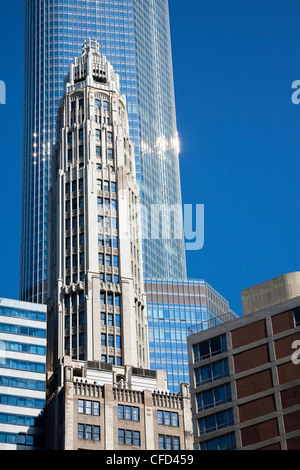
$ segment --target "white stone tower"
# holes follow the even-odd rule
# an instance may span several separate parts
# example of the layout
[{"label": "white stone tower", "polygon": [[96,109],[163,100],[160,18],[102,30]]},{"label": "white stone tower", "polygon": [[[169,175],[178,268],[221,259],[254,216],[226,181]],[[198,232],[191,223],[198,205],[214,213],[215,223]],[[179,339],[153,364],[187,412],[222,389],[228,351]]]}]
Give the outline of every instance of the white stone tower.
[{"label": "white stone tower", "polygon": [[58,115],[57,128],[57,143],[53,153],[52,186],[50,193],[48,311],[48,358],[47,363],[48,379],[53,378],[58,386],[64,382],[61,365],[68,357],[78,365],[96,362],[109,369],[126,366],[149,369],[149,354],[145,296],[143,286],[142,251],[140,217],[139,192],[135,176],[134,146],[130,140],[125,97],[120,93],[119,78],[105,57],[100,56],[98,42],[89,40],[84,43],[82,56],[76,59],[72,64]]}]

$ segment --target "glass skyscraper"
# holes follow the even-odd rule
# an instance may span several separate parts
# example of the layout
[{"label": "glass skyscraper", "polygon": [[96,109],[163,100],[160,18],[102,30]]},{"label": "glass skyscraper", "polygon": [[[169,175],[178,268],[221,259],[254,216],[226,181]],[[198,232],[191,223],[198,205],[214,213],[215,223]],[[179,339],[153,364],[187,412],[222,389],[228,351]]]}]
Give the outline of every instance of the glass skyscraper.
[{"label": "glass skyscraper", "polygon": [[230,309],[228,301],[222,297],[219,293],[203,280],[172,281],[146,280],[145,285],[147,296],[147,307],[150,356],[150,367],[154,369],[161,369],[167,371],[168,389],[173,393],[179,393],[181,383],[189,383],[189,366],[187,344],[187,337],[196,330],[202,331],[237,317]]},{"label": "glass skyscraper", "polygon": [[[141,194],[142,216],[144,271],[146,278],[177,279],[186,279],[184,240],[171,237],[165,240],[161,237],[153,236],[153,226],[156,233],[162,232],[164,223],[168,220],[162,210],[149,215],[154,205],[168,207],[181,204],[180,176],[178,155],[179,149],[176,120],[171,50],[168,0],[25,0],[25,78],[24,101],[24,137],[21,252],[20,275],[20,299],[44,304],[47,294],[48,219],[48,192],[51,185],[51,160],[52,148],[55,141],[56,119],[59,103],[64,91],[64,79],[74,58],[81,55],[84,39],[97,39],[100,45],[100,53],[106,56],[120,76],[122,93],[126,94],[131,138],[135,146],[137,177]],[[171,213],[171,226],[176,225]]]}]

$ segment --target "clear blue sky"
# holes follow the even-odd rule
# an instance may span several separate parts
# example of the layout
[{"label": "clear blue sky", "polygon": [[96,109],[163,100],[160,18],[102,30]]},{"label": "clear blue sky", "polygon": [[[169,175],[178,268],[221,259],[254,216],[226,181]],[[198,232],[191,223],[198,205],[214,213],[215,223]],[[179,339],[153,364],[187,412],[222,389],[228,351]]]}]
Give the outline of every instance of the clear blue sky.
[{"label": "clear blue sky", "polygon": [[[205,204],[205,245],[201,251],[187,253],[188,277],[204,279],[229,300],[232,309],[241,315],[241,290],[285,273],[300,269],[299,231],[300,225],[299,190],[300,170],[300,105],[296,106],[291,103],[292,81],[300,79],[300,0],[170,0],[175,85],[178,126],[181,143],[181,170],[183,202],[187,204]],[[0,80],[5,80],[7,87],[7,105],[0,105],[0,209],[1,231],[0,297],[18,298],[22,155],[23,58],[23,1],[17,0],[21,7],[16,8],[16,2],[2,2],[0,22]]]}]

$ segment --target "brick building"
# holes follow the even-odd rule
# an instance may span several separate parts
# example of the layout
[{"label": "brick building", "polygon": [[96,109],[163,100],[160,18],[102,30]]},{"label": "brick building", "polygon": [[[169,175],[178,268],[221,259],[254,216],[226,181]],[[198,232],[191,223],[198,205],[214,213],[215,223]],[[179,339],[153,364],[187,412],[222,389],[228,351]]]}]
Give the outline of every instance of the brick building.
[{"label": "brick building", "polygon": [[192,334],[188,339],[193,421],[195,440],[195,449],[208,450],[212,449],[281,450],[300,450],[300,366],[297,356],[297,346],[300,339],[300,273],[291,273],[246,290],[242,294],[245,316],[212,328],[206,331]]}]

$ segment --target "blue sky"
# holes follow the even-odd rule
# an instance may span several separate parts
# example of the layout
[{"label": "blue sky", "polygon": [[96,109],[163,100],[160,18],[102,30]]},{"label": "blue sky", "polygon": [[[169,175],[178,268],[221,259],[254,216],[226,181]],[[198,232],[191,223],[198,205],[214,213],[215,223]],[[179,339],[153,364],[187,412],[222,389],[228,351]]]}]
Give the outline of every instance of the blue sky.
[{"label": "blue sky", "polygon": [[[181,171],[183,204],[205,204],[205,246],[199,252],[187,252],[188,274],[190,278],[204,279],[223,295],[238,314],[242,313],[241,290],[285,273],[298,270],[300,265],[299,235],[300,221],[299,199],[300,153],[300,105],[291,104],[292,82],[300,79],[300,0],[214,0],[170,0],[170,7],[178,130],[181,143]],[[19,0],[20,8],[16,9],[15,2],[2,2],[0,22],[1,51],[0,56],[0,80],[5,80],[7,87],[7,105],[0,105],[0,209],[1,231],[0,297],[18,298],[22,159],[23,53],[23,2]]]}]

